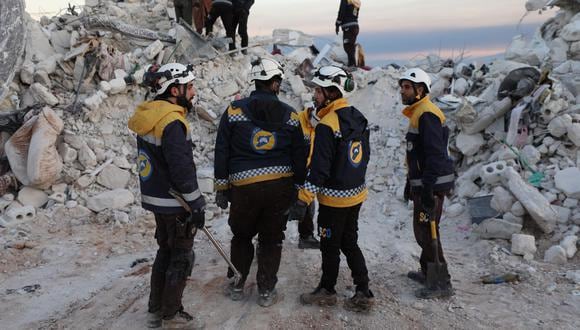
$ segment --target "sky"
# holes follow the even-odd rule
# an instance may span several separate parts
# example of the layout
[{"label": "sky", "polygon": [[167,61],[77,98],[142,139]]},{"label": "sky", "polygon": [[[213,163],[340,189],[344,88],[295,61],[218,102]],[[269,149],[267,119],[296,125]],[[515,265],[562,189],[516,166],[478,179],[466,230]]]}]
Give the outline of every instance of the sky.
[{"label": "sky", "polygon": [[[358,41],[365,50],[368,62],[375,64],[411,59],[433,53],[443,56],[457,56],[461,53],[470,58],[487,58],[504,52],[513,37],[518,34],[524,34],[529,38],[542,23],[554,14],[553,10],[540,14],[536,12],[526,13],[524,6],[525,0],[363,0],[359,18],[360,32]],[[334,39],[334,25],[340,0],[257,0],[251,11],[248,26],[250,35],[271,35],[271,31],[276,28],[289,28],[299,30],[318,37],[316,41],[324,43]],[[35,16],[42,12],[52,14],[69,4],[83,4],[85,0],[25,0],[28,12]]]}]

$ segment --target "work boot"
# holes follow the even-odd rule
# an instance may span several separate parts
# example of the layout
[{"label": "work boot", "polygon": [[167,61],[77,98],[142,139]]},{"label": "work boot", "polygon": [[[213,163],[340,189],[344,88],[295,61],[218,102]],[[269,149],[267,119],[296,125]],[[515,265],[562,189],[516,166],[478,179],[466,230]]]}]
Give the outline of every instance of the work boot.
[{"label": "work boot", "polygon": [[205,323],[200,319],[189,314],[184,311],[179,311],[170,319],[162,319],[162,329],[202,329],[205,327]]},{"label": "work boot", "polygon": [[356,312],[360,312],[364,313],[369,312],[374,304],[374,296],[371,290],[366,290],[366,292],[357,290],[354,296],[349,299],[345,301],[344,308],[350,311]]},{"label": "work boot", "polygon": [[278,301],[278,296],[277,291],[278,290],[274,289],[272,290],[263,292],[259,294],[258,302],[256,303],[262,307],[269,307],[273,305]]},{"label": "work boot", "polygon": [[233,301],[239,301],[243,299],[244,297],[244,291],[243,293],[244,285],[244,281],[239,281],[241,282],[237,284],[239,285],[235,285],[235,281],[232,281],[232,282],[228,284],[225,294]]},{"label": "work boot", "polygon": [[161,311],[156,311],[158,312],[148,312],[147,319],[147,327],[150,328],[160,328],[162,325],[162,316]]},{"label": "work boot", "polygon": [[416,271],[410,271],[407,273],[407,277],[412,280],[417,282],[421,284],[425,284],[426,280],[426,275],[420,270]]},{"label": "work boot", "polygon": [[310,305],[315,304],[322,307],[327,306],[332,306],[336,305],[337,301],[337,294],[319,286],[313,292],[301,294],[300,300],[303,305]]},{"label": "work boot", "polygon": [[309,236],[304,238],[299,238],[299,243],[298,245],[299,249],[319,249],[320,244],[318,240],[312,235]]},{"label": "work boot", "polygon": [[437,286],[430,288],[424,288],[420,289],[415,292],[415,296],[420,299],[431,299],[448,298],[454,295],[454,291],[452,287],[451,283],[450,283],[442,287]]}]

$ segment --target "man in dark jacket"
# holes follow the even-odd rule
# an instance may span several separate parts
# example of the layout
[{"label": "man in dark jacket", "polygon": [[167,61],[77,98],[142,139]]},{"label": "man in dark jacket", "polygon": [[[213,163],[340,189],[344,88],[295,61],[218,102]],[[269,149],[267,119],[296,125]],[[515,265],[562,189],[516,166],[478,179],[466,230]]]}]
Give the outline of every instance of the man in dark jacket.
[{"label": "man in dark jacket", "polygon": [[221,17],[222,22],[226,31],[226,36],[233,41],[229,44],[229,50],[235,50],[235,27],[233,23],[233,18],[234,10],[232,0],[213,0],[211,9],[210,13],[206,22],[206,35],[210,36],[213,32],[213,26],[218,18]]},{"label": "man in dark jacket", "polygon": [[367,120],[361,112],[347,103],[346,93],[352,92],[355,87],[352,77],[339,67],[325,66],[316,71],[312,82],[316,85],[314,97],[320,122],[316,125],[310,166],[304,187],[299,194],[299,199],[290,211],[292,218],[299,218],[306,212],[306,206],[316,198],[319,203],[318,228],[322,258],[322,274],[319,284],[313,292],[302,294],[300,299],[303,304],[334,305],[338,301],[335,287],[338,276],[341,250],[346,257],[356,288],[356,294],[345,302],[345,309],[363,312],[369,311],[375,301],[369,286],[369,279],[365,259],[358,245],[358,219],[360,209],[368,194],[365,182],[365,177],[370,155],[369,130]]},{"label": "man in dark jacket", "polygon": [[[233,301],[243,299],[244,284],[248,275],[254,254],[253,236],[258,235],[257,256],[258,260],[257,281],[259,295],[258,304],[263,307],[268,307],[277,302],[276,284],[287,219],[287,212],[296,197],[296,186],[303,185],[307,154],[297,113],[289,106],[279,100],[277,96],[284,75],[282,67],[274,59],[262,58],[252,62],[250,79],[255,82],[256,89],[249,97],[232,103],[222,117],[219,125],[215,148],[215,164],[214,171],[217,191],[216,204],[224,209],[231,203],[228,223],[233,233],[231,244],[231,260],[242,276],[242,281],[236,285],[232,282],[227,289],[227,293]],[[233,273],[229,269],[228,277],[233,277]]]},{"label": "man in dark jacket", "polygon": [[[423,214],[427,214],[434,219],[437,225],[436,229],[439,251],[439,260],[446,271],[446,263],[440,241],[439,226],[445,196],[454,186],[454,176],[453,163],[449,156],[447,148],[448,144],[449,130],[445,124],[445,117],[442,111],[430,101],[429,96],[431,81],[427,73],[420,69],[415,68],[405,72],[399,81],[402,103],[407,106],[402,113],[409,118],[409,128],[406,136],[407,144],[407,154],[406,159],[408,170],[408,178],[405,190],[405,200],[413,199],[414,208],[413,225],[415,237],[422,250],[420,258],[421,270],[408,272],[408,277],[418,282],[425,284],[428,264],[435,263],[435,254],[433,248],[429,221]],[[447,282],[441,286],[423,288],[415,294],[420,298],[438,298],[451,296],[453,292],[449,275],[447,272]]]},{"label": "man in dark jacket", "polygon": [[[142,206],[155,214],[156,226],[155,234],[159,247],[152,269],[148,325],[152,327],[175,328],[190,328],[199,326],[201,322],[184,311],[181,301],[187,278],[191,273],[194,262],[193,243],[196,229],[204,226],[204,211],[205,201],[198,188],[195,165],[193,159],[189,125],[185,117],[191,106],[191,100],[195,94],[193,83],[194,77],[191,66],[187,66],[177,63],[170,63],[161,67],[157,73],[160,78],[154,80],[155,100],[142,103],[138,107],[128,123],[129,128],[137,134],[138,161]],[[169,193],[170,188],[182,194],[192,210],[189,214]]]},{"label": "man in dark jacket", "polygon": [[359,31],[358,17],[360,8],[360,0],[341,0],[338,16],[335,25],[335,31],[337,35],[339,32],[339,28],[342,28],[343,34],[343,45],[348,57],[348,67],[357,67],[356,54],[356,42]]},{"label": "man in dark jacket", "polygon": [[[247,26],[250,9],[253,4],[254,4],[254,0],[233,0],[234,9],[233,18],[233,27],[234,31],[237,29],[241,39],[241,48],[248,47],[248,38]],[[243,49],[242,52],[243,54],[247,54],[247,50]],[[234,43],[235,45],[235,38]]]}]

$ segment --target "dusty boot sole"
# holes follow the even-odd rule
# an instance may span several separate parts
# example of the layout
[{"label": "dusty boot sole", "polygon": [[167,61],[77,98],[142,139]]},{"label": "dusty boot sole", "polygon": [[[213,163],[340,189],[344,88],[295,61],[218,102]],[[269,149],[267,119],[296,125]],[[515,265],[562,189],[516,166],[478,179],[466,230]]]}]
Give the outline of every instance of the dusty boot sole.
[{"label": "dusty boot sole", "polygon": [[334,306],[337,304],[337,300],[336,296],[328,297],[321,298],[314,301],[309,301],[311,300],[307,297],[311,294],[306,293],[308,294],[303,294],[300,296],[300,300],[301,304],[306,305],[316,305],[322,307],[329,307]]},{"label": "dusty boot sole", "polygon": [[263,299],[263,298],[259,296],[258,299],[257,304],[262,307],[265,308],[269,307],[276,304],[277,303],[281,300],[281,296],[277,293],[275,293],[271,299]]},{"label": "dusty boot sole", "polygon": [[352,303],[350,300],[346,300],[344,304],[344,309],[348,311],[359,313],[369,313],[372,309],[374,303],[372,302],[366,305],[361,305]]},{"label": "dusty boot sole", "polygon": [[416,291],[415,292],[415,296],[420,299],[443,299],[452,297],[454,295],[454,291],[451,287],[451,289],[441,290],[442,289],[433,290],[429,290],[428,288],[424,288]]},{"label": "dusty boot sole", "polygon": [[425,284],[426,280],[426,276],[421,273],[413,271],[411,271],[407,273],[407,278],[411,279],[411,280],[421,284]]}]

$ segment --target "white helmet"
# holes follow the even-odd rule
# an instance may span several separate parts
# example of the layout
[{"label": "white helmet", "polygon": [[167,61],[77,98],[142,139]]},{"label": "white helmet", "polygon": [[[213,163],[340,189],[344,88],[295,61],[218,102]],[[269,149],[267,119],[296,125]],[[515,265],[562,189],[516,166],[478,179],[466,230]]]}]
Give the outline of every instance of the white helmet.
[{"label": "white helmet", "polygon": [[312,81],[315,85],[322,87],[329,87],[333,86],[339,89],[343,96],[353,91],[356,87],[356,85],[350,74],[349,74],[341,68],[336,66],[324,66],[315,71]]},{"label": "white helmet", "polygon": [[252,64],[250,75],[250,81],[260,80],[263,81],[267,81],[276,76],[280,76],[282,80],[284,77],[284,72],[283,68],[280,63],[270,58],[259,58],[257,60],[252,61],[251,66]]},{"label": "white helmet", "polygon": [[171,84],[187,84],[195,79],[193,72],[193,65],[190,64],[186,66],[182,64],[178,63],[169,63],[160,67],[156,74],[160,77],[157,83],[157,87],[155,91],[156,95],[162,95]]},{"label": "white helmet", "polygon": [[404,74],[400,77],[399,82],[399,87],[404,79],[412,82],[415,83],[421,83],[425,84],[427,90],[427,94],[431,92],[431,79],[429,75],[424,71],[421,69],[417,68],[413,68],[404,72]]}]

